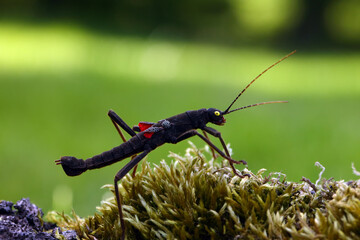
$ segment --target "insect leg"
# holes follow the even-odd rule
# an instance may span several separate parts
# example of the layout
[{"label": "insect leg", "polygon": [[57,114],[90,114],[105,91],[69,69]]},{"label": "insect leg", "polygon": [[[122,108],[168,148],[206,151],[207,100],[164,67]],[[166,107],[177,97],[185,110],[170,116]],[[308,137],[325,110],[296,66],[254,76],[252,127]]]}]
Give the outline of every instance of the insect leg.
[{"label": "insect leg", "polygon": [[[224,149],[226,154],[230,157],[230,154],[228,150],[224,140],[223,139],[221,135],[221,132],[218,131],[210,127],[205,126],[203,130],[206,132],[207,132],[213,136],[219,138],[220,141]],[[238,161],[242,163],[244,164],[247,164],[247,162],[243,160]]]},{"label": "insect leg", "polygon": [[[213,148],[210,148],[212,155],[214,159],[214,161],[217,157]],[[205,137],[209,140],[210,140],[206,132],[204,130],[202,131]]]},{"label": "insect leg", "polygon": [[217,152],[224,158],[230,161],[230,162],[237,163],[241,163],[237,161],[232,159],[229,157],[217,147],[208,139],[204,136],[199,133],[195,130],[190,130],[182,134],[177,138],[176,142],[179,142],[183,140],[196,135],[200,137],[203,140],[212,148]]},{"label": "insect leg", "polygon": [[177,142],[181,141],[192,136],[196,135],[200,137],[203,140],[212,148],[217,152],[224,158],[228,160],[232,169],[235,174],[241,178],[245,177],[246,176],[251,177],[247,174],[243,175],[238,174],[234,166],[233,165],[234,163],[237,164],[245,162],[246,163],[245,161],[238,161],[231,159],[231,157],[226,155],[225,153],[224,153],[218,148],[207,138],[202,135],[195,130],[191,130],[187,132],[186,132],[178,137]]},{"label": "insect leg", "polygon": [[[213,136],[219,138],[220,141],[225,151],[227,156],[230,157],[230,154],[224,141],[222,137],[221,138],[221,133],[215,129],[214,129],[210,127],[205,126],[203,129],[203,131],[207,132]],[[236,175],[240,176],[241,175],[237,174],[236,170],[233,164],[236,163],[242,163],[246,165],[247,163],[246,161],[242,160],[238,162],[235,162],[229,161],[231,167],[233,171]],[[243,175],[246,176],[247,176],[251,177],[247,174]]]},{"label": "insect leg", "polygon": [[121,236],[121,240],[125,240],[125,225],[123,217],[122,206],[121,201],[121,197],[119,194],[118,185],[118,181],[120,181],[133,167],[137,166],[138,162],[142,160],[150,151],[151,150],[145,150],[145,151],[138,155],[128,163],[115,175],[114,182],[114,186],[116,198],[117,205],[118,207],[120,222],[122,231]]},{"label": "insect leg", "polygon": [[126,141],[126,140],[119,127],[119,126],[123,129],[131,136],[135,136],[137,134],[118,116],[114,111],[110,110],[109,109],[108,115],[112,121],[114,125],[121,137],[124,142]]},{"label": "insect leg", "polygon": [[[125,136],[123,134],[119,126],[125,130],[129,135],[134,136],[137,134],[120,118],[114,111],[110,110],[109,109],[108,115],[110,118],[116,129],[123,141],[124,142],[126,142]],[[137,166],[135,166],[133,171],[132,173],[132,177],[134,177],[137,169]],[[130,159],[132,160],[137,156],[135,155]]]}]

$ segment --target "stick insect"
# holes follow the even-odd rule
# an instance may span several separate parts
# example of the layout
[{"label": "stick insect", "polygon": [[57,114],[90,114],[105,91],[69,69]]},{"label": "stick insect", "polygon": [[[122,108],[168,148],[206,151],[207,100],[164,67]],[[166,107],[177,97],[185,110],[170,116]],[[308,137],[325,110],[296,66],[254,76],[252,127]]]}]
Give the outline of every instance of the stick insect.
[{"label": "stick insect", "polygon": [[[175,144],[193,136],[198,136],[223,158],[228,160],[234,174],[242,178],[250,175],[246,174],[242,175],[235,169],[234,164],[247,164],[244,160],[238,161],[232,159],[220,132],[206,125],[210,123],[217,125],[224,125],[226,121],[224,115],[240,110],[265,104],[280,103],[285,103],[288,101],[274,101],[257,103],[230,110],[233,105],[238,99],[249,87],[254,82],[267,71],[296,52],[295,50],[289,54],[267,68],[255,78],[244,88],[224,111],[213,108],[194,110],[185,112],[159,121],[155,123],[151,122],[141,122],[136,126],[130,128],[114,111],[110,110],[108,115],[113,123],[124,142],[120,145],[110,150],[85,160],[70,156],[65,156],[60,159],[55,161],[57,165],[61,165],[63,169],[68,176],[76,176],[81,174],[85,171],[104,167],[130,157],[132,157],[131,161],[124,166],[115,176],[114,181],[114,186],[119,215],[122,231],[121,239],[125,239],[125,226],[118,187],[118,183],[130,170],[134,168],[133,175],[135,174],[137,164],[147,155],[152,151],[165,143]],[[221,150],[211,142],[207,135],[207,133],[219,139],[224,151]],[[127,142],[120,129],[121,128],[131,136]],[[203,130],[203,134],[199,133],[197,129]],[[213,156],[215,157],[214,151]]]}]

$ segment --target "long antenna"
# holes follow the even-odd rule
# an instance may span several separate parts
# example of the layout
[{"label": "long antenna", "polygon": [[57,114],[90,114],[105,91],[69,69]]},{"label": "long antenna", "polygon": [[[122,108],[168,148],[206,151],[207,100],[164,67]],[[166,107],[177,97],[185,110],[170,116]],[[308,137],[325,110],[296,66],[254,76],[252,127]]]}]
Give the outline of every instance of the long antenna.
[{"label": "long antenna", "polygon": [[249,105],[238,108],[227,112],[226,114],[239,110],[243,109],[257,106],[262,105],[276,103],[288,103],[288,101],[271,101],[269,102],[263,102]]},{"label": "long antenna", "polygon": [[261,73],[246,86],[238,95],[229,106],[222,114],[227,114],[232,106],[237,100],[246,90],[247,88],[261,76],[266,72],[276,65],[284,60],[295,53],[296,51],[295,49],[294,51],[290,53],[273,64],[266,69]]}]

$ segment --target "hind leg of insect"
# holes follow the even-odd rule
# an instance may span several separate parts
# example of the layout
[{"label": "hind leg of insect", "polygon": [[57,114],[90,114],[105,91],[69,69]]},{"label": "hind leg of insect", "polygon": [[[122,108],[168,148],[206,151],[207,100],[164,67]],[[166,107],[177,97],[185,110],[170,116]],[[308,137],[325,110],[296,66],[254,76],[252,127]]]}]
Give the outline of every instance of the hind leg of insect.
[{"label": "hind leg of insect", "polygon": [[125,240],[125,225],[123,217],[122,206],[121,196],[119,194],[118,185],[118,181],[120,181],[130,170],[136,166],[137,166],[138,162],[142,160],[151,150],[145,150],[145,151],[138,155],[128,163],[115,175],[114,182],[114,186],[116,198],[119,214],[120,222],[122,231],[121,236],[121,240]]},{"label": "hind leg of insect", "polygon": [[[220,132],[210,127],[205,126],[203,130],[203,131],[207,132],[213,136],[219,138],[220,141],[224,149],[227,156],[230,157],[230,154],[224,141],[222,137]],[[233,164],[238,162],[235,162],[229,161],[231,167],[233,171],[236,175],[240,176],[237,172]],[[243,160],[242,160],[237,163],[241,163],[245,165],[247,164],[247,162]],[[245,174],[240,177],[246,176],[250,177],[250,175],[249,174]]]},{"label": "hind leg of insect", "polygon": [[[109,110],[108,115],[110,118],[116,129],[123,141],[124,142],[126,142],[126,139],[121,130],[119,127],[119,126],[126,131],[129,135],[133,136],[137,135],[136,134],[133,129],[130,128],[115,112],[111,110]],[[137,169],[137,165],[133,168],[132,177],[134,177]],[[130,159],[132,160],[137,156],[135,155]]]},{"label": "hind leg of insect", "polygon": [[110,110],[108,111],[108,115],[112,121],[115,127],[119,133],[123,141],[125,142],[126,140],[118,126],[119,126],[128,133],[132,137],[136,135],[135,131],[128,126],[114,111]]}]

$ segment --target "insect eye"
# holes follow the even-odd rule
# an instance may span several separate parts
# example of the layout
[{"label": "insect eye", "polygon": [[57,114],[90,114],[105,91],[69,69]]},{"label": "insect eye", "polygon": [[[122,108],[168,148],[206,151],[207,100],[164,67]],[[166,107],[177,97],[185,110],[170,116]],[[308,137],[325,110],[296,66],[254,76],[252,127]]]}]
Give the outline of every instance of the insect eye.
[{"label": "insect eye", "polygon": [[219,111],[215,111],[214,114],[216,116],[220,116],[220,112]]}]

